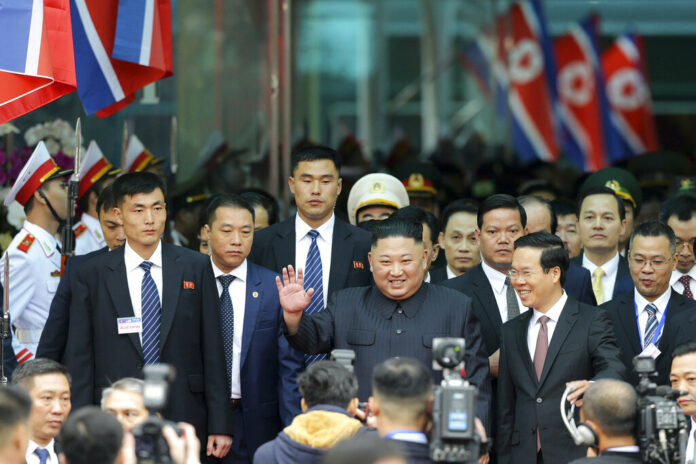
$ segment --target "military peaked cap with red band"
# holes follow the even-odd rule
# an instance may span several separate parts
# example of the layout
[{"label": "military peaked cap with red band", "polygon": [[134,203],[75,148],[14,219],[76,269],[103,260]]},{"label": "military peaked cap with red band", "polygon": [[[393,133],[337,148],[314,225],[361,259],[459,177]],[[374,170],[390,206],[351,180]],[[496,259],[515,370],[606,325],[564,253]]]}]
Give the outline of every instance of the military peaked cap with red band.
[{"label": "military peaked cap with red band", "polygon": [[81,164],[80,171],[78,198],[82,198],[87,193],[91,187],[112,170],[113,166],[104,156],[95,140],[91,141],[86,154]]}]

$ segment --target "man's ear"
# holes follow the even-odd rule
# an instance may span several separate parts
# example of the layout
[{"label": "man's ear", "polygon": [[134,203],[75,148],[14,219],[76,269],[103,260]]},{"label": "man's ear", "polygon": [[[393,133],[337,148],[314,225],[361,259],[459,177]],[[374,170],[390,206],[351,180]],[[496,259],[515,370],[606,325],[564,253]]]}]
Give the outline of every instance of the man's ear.
[{"label": "man's ear", "polygon": [[204,232],[209,238],[210,232],[210,228],[208,224],[206,224],[203,226]]},{"label": "man's ear", "polygon": [[370,268],[370,272],[374,272],[372,261],[372,257],[371,252],[370,250],[368,253],[368,261]]},{"label": "man's ear", "polygon": [[445,237],[443,232],[440,232],[438,236],[438,244],[440,249],[444,250],[445,248],[444,241]]},{"label": "man's ear", "polygon": [[355,416],[357,410],[359,405],[359,401],[357,397],[356,397],[352,399],[351,400],[348,405],[347,410],[351,415]]},{"label": "man's ear", "polygon": [[306,402],[304,398],[301,398],[301,409],[303,413],[307,411],[309,409]]},{"label": "man's ear", "polygon": [[480,230],[478,228],[474,230],[475,236],[475,238],[478,246],[479,245],[480,247],[481,234]]},{"label": "man's ear", "polygon": [[39,203],[42,204],[46,204],[46,200],[44,198],[40,193],[39,189],[37,189],[33,194],[34,201]]},{"label": "man's ear", "polygon": [[370,413],[374,416],[378,416],[380,413],[380,408],[378,400],[373,396],[370,396],[368,400],[369,409]]},{"label": "man's ear", "polygon": [[116,207],[115,206],[112,210],[112,212],[116,217],[122,221],[123,221],[123,217],[120,208]]},{"label": "man's ear", "polygon": [[339,177],[338,180],[338,186],[337,193],[337,197],[339,196],[342,190],[342,178]]},{"label": "man's ear", "polygon": [[427,408],[427,413],[428,417],[432,417],[432,413],[434,404],[434,397],[435,396],[431,395],[428,401]]},{"label": "man's ear", "polygon": [[433,246],[433,253],[431,259],[432,262],[435,262],[437,260],[439,253],[440,249],[440,245],[439,243],[435,243]]},{"label": "man's ear", "polygon": [[295,180],[293,176],[289,176],[291,177],[288,177],[288,184],[290,192],[294,195],[295,195],[295,184],[294,186]]}]

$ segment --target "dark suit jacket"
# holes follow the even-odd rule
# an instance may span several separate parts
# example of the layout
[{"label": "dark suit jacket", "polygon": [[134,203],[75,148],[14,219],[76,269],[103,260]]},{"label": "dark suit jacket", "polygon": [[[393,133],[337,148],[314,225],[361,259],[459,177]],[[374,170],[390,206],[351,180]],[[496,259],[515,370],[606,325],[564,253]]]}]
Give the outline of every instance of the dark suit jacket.
[{"label": "dark suit jacket", "polygon": [[430,269],[430,284],[438,284],[444,281],[448,280],[446,266]]},{"label": "dark suit jacket", "polygon": [[69,313],[71,298],[71,283],[74,278],[75,270],[83,263],[92,258],[108,251],[108,246],[87,254],[75,256],[69,259],[66,265],[55,295],[50,306],[49,315],[43,330],[36,353],[36,358],[48,358],[60,363],[64,362],[64,354],[67,341],[69,326]]},{"label": "dark suit jacket", "polygon": [[[634,287],[633,281],[630,272],[627,259],[619,254],[619,263],[614,287],[612,295],[612,299],[624,294],[632,294]],[[579,255],[571,259],[571,263],[582,267],[584,253],[582,251]]]},{"label": "dark suit jacket", "polygon": [[[371,285],[371,274],[367,257],[371,244],[371,237],[369,232],[335,218],[332,243],[330,271],[328,295],[345,288]],[[281,273],[283,267],[295,264],[296,241],[295,232],[295,215],[292,218],[261,230],[255,233],[249,260],[270,270]]]},{"label": "dark suit jacket", "polygon": [[430,458],[429,450],[430,452],[429,444],[427,444],[405,441],[401,440],[389,439],[398,445],[402,450],[407,459],[407,464],[429,464],[434,462]]},{"label": "dark suit jacket", "polygon": [[[641,341],[636,320],[634,293],[621,295],[600,306],[608,311],[612,321],[618,345],[621,351],[621,358],[627,370],[626,379],[635,386],[640,381],[633,368],[633,358],[642,352]],[[691,314],[696,314],[696,301],[687,298],[672,289],[667,309],[666,318],[661,337],[658,343],[658,348],[661,352],[656,361],[658,376],[653,379],[658,385],[664,385],[668,383],[671,364],[671,353],[679,326],[673,323],[676,316],[684,312]],[[638,308],[640,312],[644,308]]]},{"label": "dark suit jacket", "polygon": [[[240,375],[243,404],[242,408],[246,446],[251,457],[260,445],[275,438],[284,426],[289,425],[294,416],[301,413],[297,376],[304,367],[304,355],[290,347],[282,331],[283,312],[279,302],[278,291],[275,282],[276,274],[248,261],[244,324],[242,335],[241,364]],[[239,437],[235,437],[233,447],[243,441]]]},{"label": "dark suit jacket", "polygon": [[[359,386],[358,397],[365,401],[371,394],[371,375],[375,365],[391,357],[400,356],[416,358],[428,366],[432,366],[432,341],[434,337],[464,337],[466,342],[465,357],[467,379],[479,388],[478,415],[486,425],[490,390],[488,362],[483,353],[478,322],[471,312],[471,300],[458,292],[436,285],[424,283],[414,296],[402,303],[404,309],[397,309],[397,302],[384,296],[376,286],[345,289],[333,294],[326,309],[312,315],[303,314],[297,334],[287,337],[291,345],[301,351],[310,354],[329,352],[333,349],[352,349],[356,354],[354,370]],[[435,371],[435,382],[439,383],[443,373]]]},{"label": "dark suit jacket", "polygon": [[[221,333],[217,291],[209,257],[185,248],[162,243],[162,287],[160,346],[160,362],[174,365],[177,375],[170,388],[170,401],[162,415],[168,419],[188,422],[195,426],[199,436],[204,441],[209,434],[231,434],[232,430]],[[72,403],[75,408],[100,402],[102,390],[118,379],[129,376],[142,378],[144,362],[139,333],[118,335],[116,317],[133,317],[124,259],[124,246],[111,252],[90,259],[77,269],[73,283],[69,333],[65,356],[67,366],[72,377]]]},{"label": "dark suit jacket", "polygon": [[671,342],[670,347],[672,350],[681,344],[692,341],[696,341],[696,311],[685,311],[674,317],[672,326],[676,328],[676,334]]},{"label": "dark suit jacket", "polygon": [[537,378],[527,342],[528,329],[533,310],[528,311],[506,323],[502,330],[502,341],[498,381],[497,436],[496,444],[499,463],[535,464],[537,458],[536,441],[536,429],[540,428],[541,448],[545,463],[564,463],[584,455],[585,448],[576,446],[563,424],[559,411],[560,401],[566,382],[577,380],[596,380],[602,378],[623,378],[625,369],[620,360],[620,353],[614,336],[610,318],[605,310],[579,303],[569,296],[552,335],[540,381]]},{"label": "dark suit jacket", "polygon": [[570,464],[641,464],[642,462],[640,457],[640,453],[610,452],[605,452],[594,458],[583,458],[572,461]]}]

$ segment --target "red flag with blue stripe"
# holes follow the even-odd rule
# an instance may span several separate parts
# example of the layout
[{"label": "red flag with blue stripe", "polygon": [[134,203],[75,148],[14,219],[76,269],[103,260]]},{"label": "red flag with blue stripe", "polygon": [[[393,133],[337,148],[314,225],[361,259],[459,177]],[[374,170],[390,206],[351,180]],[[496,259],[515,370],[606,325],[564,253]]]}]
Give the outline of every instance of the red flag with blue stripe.
[{"label": "red flag with blue stripe", "polygon": [[4,0],[0,6],[0,28],[3,32],[2,46],[0,48],[0,123],[6,122],[31,111],[75,90],[76,81],[71,30],[70,8],[67,0]]},{"label": "red flag with blue stripe", "polygon": [[642,42],[638,36],[631,34],[626,34],[616,39],[613,45],[602,54],[601,63],[606,87],[606,91],[611,110],[610,115],[610,129],[614,131],[621,143],[620,147],[610,152],[609,157],[612,162],[646,152],[656,150],[658,146],[653,116],[650,90],[647,81],[647,73],[643,57]]}]

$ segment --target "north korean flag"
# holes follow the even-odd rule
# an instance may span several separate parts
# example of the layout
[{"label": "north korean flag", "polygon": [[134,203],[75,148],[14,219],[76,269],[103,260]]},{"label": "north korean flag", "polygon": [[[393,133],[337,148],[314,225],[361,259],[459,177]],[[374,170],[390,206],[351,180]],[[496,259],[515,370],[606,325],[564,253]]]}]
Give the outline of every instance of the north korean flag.
[{"label": "north korean flag", "polygon": [[616,39],[613,45],[604,52],[601,59],[601,64],[606,88],[606,92],[610,106],[610,127],[621,141],[620,147],[609,152],[609,160],[613,162],[648,151],[652,151],[658,148],[655,126],[652,111],[651,96],[646,77],[647,73],[643,57],[641,39],[634,34],[626,34]]},{"label": "north korean flag", "polygon": [[509,79],[508,101],[513,118],[513,143],[521,159],[527,162],[536,160],[555,161],[559,155],[558,130],[555,116],[556,112],[555,83],[555,61],[540,1],[534,0],[513,5],[510,10],[511,34],[510,38],[512,45],[507,55],[507,75]]}]

